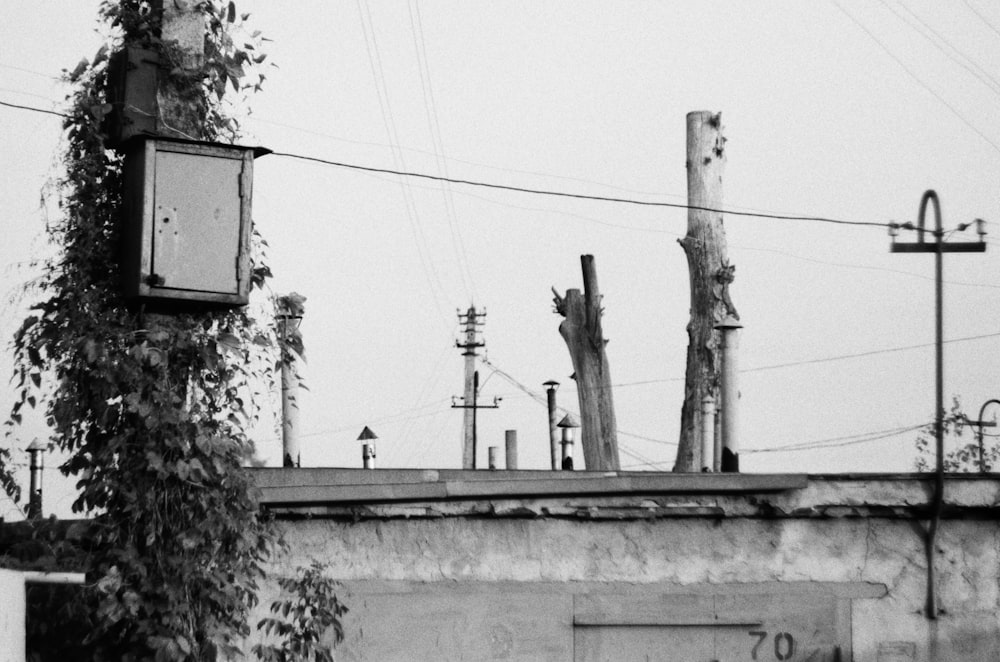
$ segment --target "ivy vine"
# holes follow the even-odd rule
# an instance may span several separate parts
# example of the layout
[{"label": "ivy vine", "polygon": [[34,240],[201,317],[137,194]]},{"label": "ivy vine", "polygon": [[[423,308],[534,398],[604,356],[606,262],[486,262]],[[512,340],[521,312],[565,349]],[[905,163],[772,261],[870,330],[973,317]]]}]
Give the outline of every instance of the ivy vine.
[{"label": "ivy vine", "polygon": [[[254,497],[254,488],[243,467],[253,448],[244,431],[256,420],[255,389],[272,379],[266,353],[274,351],[275,336],[243,308],[168,315],[145,314],[124,300],[119,289],[118,254],[123,159],[107,146],[101,123],[109,111],[108,54],[130,45],[158,51],[165,76],[198,122],[203,140],[234,140],[239,126],[227,112],[230,89],[241,96],[259,88],[264,76],[254,69],[264,61],[258,33],[237,40],[247,16],[238,16],[233,2],[204,1],[194,4],[206,19],[205,57],[195,69],[184,66],[174,46],[160,39],[161,14],[150,0],[105,0],[99,12],[112,30],[111,43],[67,75],[74,87],[66,114],[65,174],[60,185],[61,218],[48,231],[60,254],[45,264],[39,299],[14,335],[16,397],[7,424],[14,431],[27,408],[43,406],[53,445],[69,455],[61,470],[78,478],[74,511],[94,513],[88,577],[94,610],[93,629],[87,642],[89,660],[209,661],[236,653],[239,640],[249,633],[247,619],[276,536]],[[14,499],[20,495],[8,469],[9,453],[0,448],[0,484]],[[257,260],[252,284],[259,289],[271,272]]]},{"label": "ivy vine", "polygon": [[[263,662],[333,662],[332,648],[344,639],[342,616],[349,610],[339,600],[335,592],[337,583],[327,575],[328,566],[315,559],[309,567],[298,567],[294,577],[287,577],[277,580],[284,595],[271,603],[270,610],[272,615],[259,620],[257,627],[266,636],[276,638],[277,642],[264,642],[253,646],[253,653]],[[331,643],[324,643],[329,635],[332,639]]]}]

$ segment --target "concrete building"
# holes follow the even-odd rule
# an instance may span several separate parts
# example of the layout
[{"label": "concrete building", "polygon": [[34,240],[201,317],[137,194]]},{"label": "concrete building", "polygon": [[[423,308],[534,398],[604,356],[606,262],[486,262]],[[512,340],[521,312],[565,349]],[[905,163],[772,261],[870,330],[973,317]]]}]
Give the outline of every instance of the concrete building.
[{"label": "concrete building", "polygon": [[[937,618],[925,615],[928,580],[925,537],[931,492],[930,475],[786,475],[407,470],[260,469],[254,475],[289,544],[288,557],[274,560],[272,572],[289,574],[316,559],[329,563],[350,612],[345,616],[346,640],[336,651],[337,660],[529,660],[590,662],[611,660],[878,662],[994,661],[1000,659],[1000,482],[995,476],[949,475],[935,549]],[[273,583],[263,591],[259,617],[278,592]]]}]

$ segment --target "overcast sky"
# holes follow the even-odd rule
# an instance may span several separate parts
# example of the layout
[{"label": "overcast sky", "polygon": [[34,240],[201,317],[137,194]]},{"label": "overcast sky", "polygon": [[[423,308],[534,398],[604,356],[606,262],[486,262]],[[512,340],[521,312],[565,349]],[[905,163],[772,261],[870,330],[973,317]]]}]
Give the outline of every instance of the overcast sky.
[{"label": "overcast sky", "polygon": [[[685,114],[694,110],[721,111],[727,139],[726,208],[871,222],[915,221],[920,197],[930,187],[940,195],[945,228],[983,217],[992,236],[986,253],[945,256],[945,394],[960,397],[972,416],[986,399],[1000,397],[1000,271],[998,189],[1000,160],[1000,6],[985,0],[845,2],[488,2],[351,0],[340,2],[237,2],[269,39],[265,89],[252,99],[244,143],[332,161],[534,189],[672,203],[685,202]],[[303,327],[308,359],[301,417],[304,466],[361,466],[359,433],[366,424],[377,433],[379,467],[459,467],[462,411],[450,409],[452,395],[461,395],[463,368],[456,311],[473,303],[489,311],[483,331],[489,363],[480,363],[483,400],[502,397],[500,408],[479,414],[479,467],[507,429],[518,430],[521,468],[548,468],[547,415],[539,397],[547,380],[560,380],[559,405],[577,411],[568,352],[558,333],[550,288],[582,287],[579,255],[594,254],[602,292],[623,467],[668,470],[674,462],[682,398],[689,299],[687,263],[677,240],[686,230],[685,210],[610,202],[585,201],[370,173],[271,155],[256,162],[253,217],[269,244],[274,292],[298,291],[309,299]],[[892,255],[884,228],[727,216],[725,225],[736,280],[730,291],[744,323],[741,340],[742,468],[748,472],[911,471],[915,432],[881,435],[932,421],[934,413],[934,292],[932,255]],[[59,172],[60,119],[0,106],[3,300],[0,333],[8,339],[26,311],[20,284],[37,275],[29,260],[46,255],[41,191]],[[68,88],[52,78],[97,51],[96,1],[5,2],[0,37],[0,101],[57,110]],[[272,423],[254,431],[262,457],[278,465],[281,442]],[[13,438],[20,449],[45,430],[30,424]],[[780,447],[816,441],[827,447],[793,452]],[[0,410],[8,411],[13,393],[2,391]],[[69,495],[53,498],[65,514]],[[971,230],[949,240],[976,240]],[[9,348],[0,369],[10,374]]]}]

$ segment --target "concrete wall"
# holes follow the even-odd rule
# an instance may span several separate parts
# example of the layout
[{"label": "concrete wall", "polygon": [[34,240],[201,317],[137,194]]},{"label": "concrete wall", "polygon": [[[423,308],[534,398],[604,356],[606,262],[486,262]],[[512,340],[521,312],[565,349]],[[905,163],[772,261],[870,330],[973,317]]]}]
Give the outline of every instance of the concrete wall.
[{"label": "concrete wall", "polygon": [[[329,563],[347,605],[346,640],[337,650],[337,660],[683,660],[687,662],[762,660],[891,662],[1000,659],[1000,532],[997,521],[1000,486],[996,480],[950,479],[946,493],[946,506],[937,541],[937,595],[941,612],[933,621],[924,614],[927,585],[924,534],[929,494],[925,477],[712,477],[700,482],[677,476],[577,475],[525,486],[535,477],[465,472],[445,476],[399,472],[293,474],[286,470],[257,476],[290,545],[288,555],[274,562],[272,572],[286,575],[316,559]],[[474,493],[474,497],[442,496],[413,500],[409,489]],[[380,498],[350,499],[363,491],[382,490]],[[272,585],[262,598],[264,608],[277,592]]]}]

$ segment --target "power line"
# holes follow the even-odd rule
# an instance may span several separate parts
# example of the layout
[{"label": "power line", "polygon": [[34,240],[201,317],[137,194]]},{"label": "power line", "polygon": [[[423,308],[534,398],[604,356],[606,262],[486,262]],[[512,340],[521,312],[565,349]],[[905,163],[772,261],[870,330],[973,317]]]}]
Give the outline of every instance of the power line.
[{"label": "power line", "polygon": [[[411,171],[360,165],[287,152],[273,151],[271,155],[366,172],[415,178],[477,187],[539,195],[641,206],[704,211],[734,216],[782,220],[817,222],[841,225],[887,228],[888,222],[858,221],[818,216],[755,212],[658,201],[649,201],[618,197],[584,194],[499,184],[474,180],[454,178]],[[71,116],[52,111],[9,103],[0,101],[0,105],[67,117]],[[626,228],[640,231],[643,229]]]},{"label": "power line", "polygon": [[967,0],[963,0],[964,4],[978,17],[980,21],[988,27],[995,33],[1000,37],[1000,30],[995,26],[978,10]]},{"label": "power line", "polygon": [[[914,345],[876,350],[838,356],[769,365],[741,370],[740,373],[750,373],[803,365],[815,364],[840,360],[858,358],[881,354],[892,353],[930,347],[934,347],[934,342]],[[945,344],[983,339],[1000,336],[1000,332],[947,340],[943,341]]]},{"label": "power line", "polygon": [[969,121],[943,97],[935,91],[919,77],[897,56],[870,30],[849,12],[836,0],[830,0],[833,4],[864,32],[912,78],[922,87],[954,114],[958,119],[971,129],[1000,153],[1000,147]]},{"label": "power line", "polygon": [[69,119],[71,116],[67,114],[56,111],[49,110],[2,101],[0,101],[0,105],[17,109],[26,110],[41,113],[53,115]]},{"label": "power line", "polygon": [[916,26],[913,21],[899,12],[884,0],[878,0],[881,4],[914,31],[928,41],[939,51],[947,57],[954,63],[962,67],[981,82],[993,93],[998,93],[998,88],[995,80],[988,80],[978,71],[968,64],[962,61],[943,47],[942,43],[946,45],[953,51],[967,60],[971,61],[930,25],[924,21],[911,9],[903,7],[923,28]]},{"label": "power line", "polygon": [[[758,372],[807,365],[838,361],[912,350],[933,347],[935,343],[925,343],[912,345],[874,350],[848,354],[753,367],[739,370],[740,374]],[[616,388],[621,387],[638,386],[652,384],[684,381],[684,377],[669,377],[611,384]],[[945,344],[964,342],[1000,337],[1000,332],[945,340]]]},{"label": "power line", "polygon": [[807,216],[751,212],[666,202],[646,201],[626,198],[592,195],[505,185],[479,181],[446,177],[420,173],[359,165],[285,152],[273,151],[272,156],[291,158],[337,167],[369,172],[440,181],[456,184],[539,195],[653,207],[661,207],[714,212],[728,215],[783,220],[795,220],[830,223],[831,224],[885,228],[888,223],[868,221],[854,221],[818,216]]},{"label": "power line", "polygon": [[[360,20],[368,57],[384,126],[390,143],[393,162],[403,169],[407,168],[405,158],[402,154],[389,94],[376,36],[375,28],[367,0],[356,0]],[[439,297],[439,292],[443,294],[444,289],[433,260],[428,257],[430,250],[423,232],[419,212],[412,193],[403,181],[399,181],[407,217],[415,242],[415,246],[434,304],[442,318],[446,319]],[[372,35],[369,40],[369,29]]]},{"label": "power line", "polygon": [[[963,59],[969,65],[956,60],[936,43],[931,42],[951,59],[978,78],[994,92],[1000,91],[1000,82],[970,57],[961,51],[931,25],[925,21],[911,8],[901,3],[900,7],[908,13],[928,31],[935,36]],[[894,13],[896,12],[889,7]]]},{"label": "power line", "polygon": [[[426,117],[434,151],[435,161],[438,173],[448,177],[448,172],[436,103],[427,55],[422,22],[419,6],[414,0],[408,3],[410,27],[412,35],[423,96]],[[450,185],[446,183],[441,188],[445,204],[445,210],[453,246],[458,262],[458,269],[462,280],[466,287],[470,299],[476,299],[476,290]]]},{"label": "power line", "polygon": [[793,452],[841,447],[882,440],[920,429],[928,425],[928,423],[854,435],[806,442],[801,442],[770,448],[757,448],[741,449],[740,453]]}]

